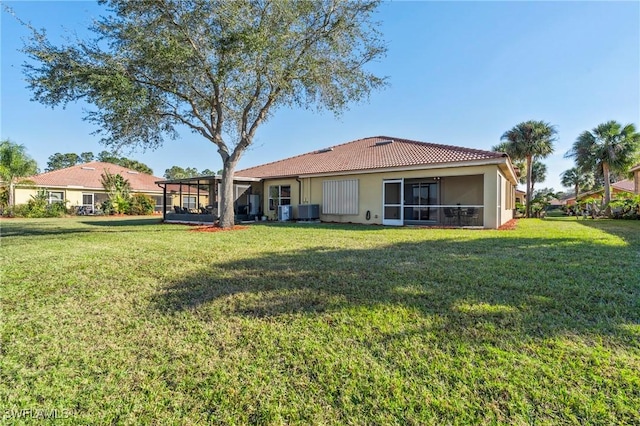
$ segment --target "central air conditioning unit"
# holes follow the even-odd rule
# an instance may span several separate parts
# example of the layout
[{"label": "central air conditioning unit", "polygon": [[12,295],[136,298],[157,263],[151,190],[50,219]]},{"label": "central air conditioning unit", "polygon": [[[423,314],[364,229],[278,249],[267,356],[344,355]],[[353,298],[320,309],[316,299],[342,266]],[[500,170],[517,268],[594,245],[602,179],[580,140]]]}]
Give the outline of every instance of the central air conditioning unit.
[{"label": "central air conditioning unit", "polygon": [[279,205],[278,208],[278,221],[288,221],[292,219],[293,217],[292,210],[292,206],[290,205]]},{"label": "central air conditioning unit", "polygon": [[320,218],[320,206],[317,204],[299,204],[298,207],[298,220],[316,220]]}]

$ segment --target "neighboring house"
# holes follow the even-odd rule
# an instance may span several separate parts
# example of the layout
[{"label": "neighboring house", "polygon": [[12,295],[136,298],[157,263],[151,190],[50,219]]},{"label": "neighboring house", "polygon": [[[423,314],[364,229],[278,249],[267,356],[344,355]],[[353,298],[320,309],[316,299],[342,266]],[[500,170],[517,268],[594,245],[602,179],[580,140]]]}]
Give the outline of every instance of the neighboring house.
[{"label": "neighboring house", "polygon": [[141,193],[151,196],[155,201],[157,213],[161,211],[163,198],[163,190],[155,182],[160,178],[123,167],[115,164],[100,162],[90,162],[33,176],[26,179],[34,183],[27,185],[17,185],[15,193],[16,204],[25,204],[38,190],[45,189],[50,203],[65,201],[69,207],[81,207],[88,213],[93,213],[96,207],[109,198],[101,182],[101,176],[107,170],[113,175],[119,174],[129,181],[132,193]]},{"label": "neighboring house", "polygon": [[523,191],[519,189],[516,189],[515,192],[515,202],[524,205],[526,205],[526,191]]},{"label": "neighboring house", "polygon": [[[633,179],[625,179],[610,184],[611,192],[611,198],[615,199],[617,195],[623,193],[640,194],[640,185],[637,183],[640,179],[640,166],[636,171]],[[599,189],[599,190],[580,193],[579,200],[591,198],[595,200],[601,200],[604,196],[604,189]],[[566,199],[566,205],[576,205],[576,196]]]},{"label": "neighboring house", "polygon": [[318,219],[329,222],[393,225],[416,225],[475,226],[487,228],[496,228],[513,218],[517,177],[509,157],[502,153],[388,137],[379,136],[362,139],[274,162],[237,171],[235,179],[250,178],[259,179],[261,183],[255,191],[265,195],[261,202],[261,211],[270,218],[278,218],[279,206],[291,206],[289,212],[294,219]]}]

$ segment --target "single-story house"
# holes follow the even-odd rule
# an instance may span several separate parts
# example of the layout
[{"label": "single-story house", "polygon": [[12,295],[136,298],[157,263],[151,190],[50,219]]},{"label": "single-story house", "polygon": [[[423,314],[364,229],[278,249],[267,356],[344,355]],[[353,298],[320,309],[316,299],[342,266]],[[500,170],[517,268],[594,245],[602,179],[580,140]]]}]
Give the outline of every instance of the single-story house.
[{"label": "single-story house", "polygon": [[[611,197],[615,199],[618,194],[625,193],[640,195],[640,163],[631,169],[634,174],[632,179],[624,179],[610,184],[611,193]],[[597,200],[601,200],[604,196],[604,189],[602,188],[598,190],[580,193],[579,199],[582,200],[590,198]],[[566,199],[566,205],[570,206],[576,204],[576,196]]]},{"label": "single-story house", "polygon": [[132,193],[142,193],[150,196],[155,200],[156,212],[160,212],[163,204],[163,189],[155,183],[161,178],[143,173],[114,164],[102,162],[89,162],[62,169],[52,171],[25,178],[25,180],[33,183],[17,185],[15,189],[15,204],[22,204],[27,203],[31,197],[39,190],[46,189],[50,203],[67,201],[67,207],[77,207],[90,214],[95,212],[97,206],[109,198],[101,182],[101,176],[107,171],[112,174],[119,174],[129,181]]},{"label": "single-story house", "polygon": [[[249,219],[265,216],[273,220],[319,220],[329,222],[389,225],[464,226],[496,228],[513,218],[517,180],[516,173],[508,156],[503,153],[380,136],[357,140],[270,163],[237,171],[234,178],[236,190],[236,213],[247,214]],[[217,201],[216,182],[219,176],[186,180],[157,182],[161,185],[190,184],[196,185],[209,184],[213,201]],[[165,214],[165,220],[170,221],[184,219],[173,214]]]}]

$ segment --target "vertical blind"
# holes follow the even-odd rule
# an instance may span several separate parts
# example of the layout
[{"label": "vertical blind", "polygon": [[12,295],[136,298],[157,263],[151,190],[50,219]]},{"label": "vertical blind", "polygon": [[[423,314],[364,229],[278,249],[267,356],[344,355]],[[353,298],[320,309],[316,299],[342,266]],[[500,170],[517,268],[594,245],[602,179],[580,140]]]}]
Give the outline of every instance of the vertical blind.
[{"label": "vertical blind", "polygon": [[352,179],[350,180],[329,180],[323,181],[323,195],[322,214],[348,215],[357,215],[359,202],[358,193],[358,179]]}]

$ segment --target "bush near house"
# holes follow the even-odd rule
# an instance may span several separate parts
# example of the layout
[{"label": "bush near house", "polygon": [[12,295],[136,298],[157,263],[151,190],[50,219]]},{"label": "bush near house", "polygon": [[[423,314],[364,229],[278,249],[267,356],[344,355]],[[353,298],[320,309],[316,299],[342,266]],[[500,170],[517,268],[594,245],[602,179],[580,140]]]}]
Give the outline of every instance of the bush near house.
[{"label": "bush near house", "polygon": [[640,219],[640,195],[636,195],[626,192],[618,194],[616,199],[612,200],[610,204],[612,212],[612,218],[617,219]]},{"label": "bush near house", "polygon": [[[626,192],[619,192],[616,196],[608,205],[611,209],[611,219],[640,219],[640,195],[636,195]],[[604,217],[605,213],[607,209],[607,205],[603,204],[603,200],[590,197],[578,201],[576,214],[586,216],[593,218]]]},{"label": "bush near house", "polygon": [[129,210],[126,214],[135,215],[148,215],[154,212],[155,203],[153,199],[149,196],[145,194],[137,193],[131,197],[129,204],[130,204]]}]

